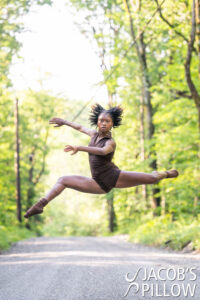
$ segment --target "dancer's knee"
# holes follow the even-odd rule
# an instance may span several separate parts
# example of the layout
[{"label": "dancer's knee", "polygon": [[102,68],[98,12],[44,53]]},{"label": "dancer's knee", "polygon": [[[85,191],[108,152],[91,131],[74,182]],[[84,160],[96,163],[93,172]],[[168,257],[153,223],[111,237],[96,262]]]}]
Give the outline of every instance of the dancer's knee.
[{"label": "dancer's knee", "polygon": [[64,185],[66,188],[67,184],[67,176],[61,176],[60,178],[59,176],[57,183]]},{"label": "dancer's knee", "polygon": [[159,179],[156,175],[152,174],[151,175],[150,179],[151,183],[151,184],[155,184],[158,183]]}]

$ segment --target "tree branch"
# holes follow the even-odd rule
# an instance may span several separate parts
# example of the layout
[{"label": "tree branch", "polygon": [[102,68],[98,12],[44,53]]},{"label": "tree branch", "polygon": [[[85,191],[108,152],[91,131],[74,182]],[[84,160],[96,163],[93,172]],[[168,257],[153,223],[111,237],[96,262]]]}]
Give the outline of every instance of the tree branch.
[{"label": "tree branch", "polygon": [[[177,30],[176,31],[175,25],[171,24],[164,16],[162,12],[161,6],[160,5],[158,1],[159,0],[154,0],[156,3],[158,8],[159,14],[161,18],[169,27],[173,29],[175,33],[181,37],[181,38],[187,42],[188,45],[189,41],[188,38],[183,35],[182,33]],[[197,54],[197,51],[193,45],[192,50],[193,51]]]},{"label": "tree branch", "polygon": [[[189,95],[187,91],[185,91],[175,90],[175,95],[176,93],[175,98],[176,99],[184,98],[191,99],[192,99],[192,95],[190,93]],[[173,90],[172,91],[173,93]]]}]

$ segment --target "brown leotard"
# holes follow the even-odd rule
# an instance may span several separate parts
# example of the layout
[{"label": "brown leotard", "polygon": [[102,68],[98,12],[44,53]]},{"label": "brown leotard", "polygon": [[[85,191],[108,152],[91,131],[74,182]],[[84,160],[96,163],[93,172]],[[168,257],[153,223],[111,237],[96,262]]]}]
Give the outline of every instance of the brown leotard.
[{"label": "brown leotard", "polygon": [[[117,180],[121,171],[111,160],[112,160],[115,150],[114,151],[106,155],[97,155],[89,153],[89,160],[92,177],[99,185],[104,191],[108,193],[113,187],[115,187]],[[97,147],[104,147],[105,144],[108,139],[112,139],[111,133],[110,132],[108,136],[103,137],[97,141],[97,139],[99,135],[98,131],[97,133],[95,133],[90,142],[88,146]]]}]

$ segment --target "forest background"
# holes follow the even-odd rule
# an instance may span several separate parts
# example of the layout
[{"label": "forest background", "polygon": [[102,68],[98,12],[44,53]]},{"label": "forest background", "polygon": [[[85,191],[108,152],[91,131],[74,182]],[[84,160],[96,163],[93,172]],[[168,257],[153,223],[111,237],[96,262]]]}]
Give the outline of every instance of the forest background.
[{"label": "forest background", "polygon": [[180,176],[172,180],[164,180],[156,185],[140,186],[127,189],[114,189],[106,195],[90,195],[67,189],[45,209],[45,213],[27,220],[23,218],[23,213],[45,193],[56,181],[59,176],[74,174],[90,176],[87,153],[80,152],[74,156],[67,155],[63,150],[65,144],[84,145],[89,144],[89,137],[69,128],[51,128],[48,123],[50,118],[58,116],[89,127],[88,117],[93,99],[86,102],[80,99],[76,100],[52,95],[44,89],[37,91],[29,88],[17,94],[13,92],[10,70],[14,57],[18,55],[21,45],[17,38],[24,29],[20,18],[29,12],[32,6],[52,5],[52,0],[31,1],[15,0],[0,0],[0,71],[0,138],[0,249],[6,248],[13,242],[27,237],[44,235],[51,236],[128,234],[131,241],[182,249],[187,246],[191,250],[200,249],[200,193],[199,189],[200,171],[200,0],[162,0],[84,1],[72,0],[66,2],[67,7],[74,15],[74,19],[82,34],[88,39],[99,58],[103,79],[98,85],[106,87],[108,97],[100,103],[106,108],[119,104],[124,108],[123,123],[121,127],[113,130],[113,136],[117,144],[114,160],[121,170],[145,172],[156,170],[178,169]]}]

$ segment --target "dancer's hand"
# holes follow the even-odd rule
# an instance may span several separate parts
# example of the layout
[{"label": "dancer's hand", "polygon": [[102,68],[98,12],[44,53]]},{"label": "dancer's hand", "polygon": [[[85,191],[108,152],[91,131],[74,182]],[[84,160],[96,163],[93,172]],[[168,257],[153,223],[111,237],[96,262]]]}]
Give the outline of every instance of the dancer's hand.
[{"label": "dancer's hand", "polygon": [[49,124],[57,124],[53,127],[59,127],[63,125],[66,125],[66,121],[64,119],[58,118],[52,118],[49,122]]},{"label": "dancer's hand", "polygon": [[74,151],[70,154],[72,155],[76,154],[78,151],[78,147],[77,146],[67,145],[66,145],[64,149],[64,152]]}]

